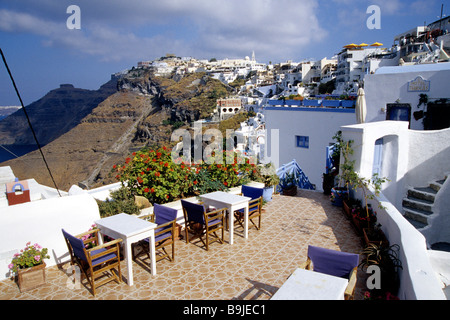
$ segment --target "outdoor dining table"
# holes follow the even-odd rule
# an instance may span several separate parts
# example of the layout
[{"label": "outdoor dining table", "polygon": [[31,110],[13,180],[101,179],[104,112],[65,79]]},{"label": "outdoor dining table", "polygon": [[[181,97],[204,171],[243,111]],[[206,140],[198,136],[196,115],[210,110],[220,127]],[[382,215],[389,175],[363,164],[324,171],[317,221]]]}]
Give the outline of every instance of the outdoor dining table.
[{"label": "outdoor dining table", "polygon": [[[156,264],[155,241],[155,235],[154,231],[157,226],[157,224],[137,218],[138,217],[123,213],[118,214],[95,221],[101,235],[105,235],[115,239],[122,238],[124,245],[124,255],[126,260],[128,285],[132,287],[133,283],[132,258],[131,244],[149,237],[149,249],[151,260],[150,264],[151,274],[156,276]],[[103,236],[99,236],[101,242],[102,240]]]},{"label": "outdoor dining table", "polygon": [[199,196],[205,205],[214,207],[218,209],[223,208],[228,208],[229,224],[229,244],[233,244],[234,240],[234,211],[241,209],[244,209],[244,238],[247,239],[248,237],[248,222],[249,202],[252,198],[238,195],[221,191],[217,191]]},{"label": "outdoor dining table", "polygon": [[294,272],[281,287],[272,297],[271,300],[342,300],[345,298],[344,294],[348,283],[347,279],[329,275],[315,271],[298,268]]}]

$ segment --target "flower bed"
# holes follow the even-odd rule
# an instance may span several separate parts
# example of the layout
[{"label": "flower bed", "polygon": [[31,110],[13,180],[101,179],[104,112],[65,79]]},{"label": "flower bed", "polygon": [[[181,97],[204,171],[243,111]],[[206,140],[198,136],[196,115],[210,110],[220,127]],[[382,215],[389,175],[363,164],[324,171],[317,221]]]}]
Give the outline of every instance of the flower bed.
[{"label": "flower bed", "polygon": [[260,175],[260,167],[235,152],[223,151],[223,153],[214,153],[208,156],[206,160],[196,164],[187,164],[178,157],[174,159],[170,149],[163,147],[156,150],[152,149],[145,149],[134,153],[126,159],[124,164],[113,166],[113,172],[117,180],[121,181],[133,195],[145,196],[152,203],[167,203],[179,199],[219,190],[225,190],[245,183],[252,180],[257,180]]}]

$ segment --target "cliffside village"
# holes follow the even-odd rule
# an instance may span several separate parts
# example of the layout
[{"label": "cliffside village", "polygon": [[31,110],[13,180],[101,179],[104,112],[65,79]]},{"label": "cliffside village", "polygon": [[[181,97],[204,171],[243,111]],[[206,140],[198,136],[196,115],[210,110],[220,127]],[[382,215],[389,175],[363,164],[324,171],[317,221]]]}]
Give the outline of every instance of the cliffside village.
[{"label": "cliffside village", "polygon": [[[382,67],[397,67],[443,65],[438,63],[449,61],[450,45],[450,18],[443,18],[425,26],[418,26],[395,36],[391,48],[379,42],[372,43],[348,44],[343,46],[335,56],[318,60],[288,61],[274,64],[257,62],[255,53],[242,59],[219,59],[202,60],[191,57],[178,57],[172,53],[152,61],[139,61],[136,68],[150,68],[158,76],[181,75],[198,72],[203,72],[227,85],[237,88],[235,96],[217,100],[217,108],[209,119],[199,121],[221,121],[243,111],[252,111],[256,113],[255,117],[241,124],[241,128],[235,132],[235,148],[248,155],[258,156],[261,162],[274,161],[267,157],[267,149],[265,145],[270,136],[266,122],[268,113],[271,114],[272,127],[282,128],[285,115],[281,116],[271,108],[279,106],[338,107],[349,107],[354,109],[358,88],[364,88],[365,77],[373,75]],[[333,118],[327,134],[332,138],[334,127],[340,123]],[[381,109],[381,117],[385,120],[392,116],[386,115],[387,105]],[[314,134],[306,132],[299,137],[302,142]],[[349,104],[340,102],[331,103],[326,100],[351,100]],[[127,73],[129,69],[111,76],[118,78]],[[327,124],[327,116],[321,115],[321,121]],[[424,129],[421,125],[417,128],[412,125],[413,129]],[[380,114],[372,120],[380,120]],[[320,181],[322,177],[318,176],[316,180]],[[282,150],[282,154],[290,153]],[[293,99],[293,103],[286,102]],[[387,102],[400,102],[395,100]]]}]

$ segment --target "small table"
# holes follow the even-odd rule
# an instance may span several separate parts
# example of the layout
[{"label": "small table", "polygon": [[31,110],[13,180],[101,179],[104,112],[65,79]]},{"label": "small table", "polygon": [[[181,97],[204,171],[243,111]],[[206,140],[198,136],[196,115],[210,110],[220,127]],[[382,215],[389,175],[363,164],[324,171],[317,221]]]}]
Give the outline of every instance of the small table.
[{"label": "small table", "polygon": [[234,211],[241,209],[244,209],[244,238],[247,239],[248,237],[248,212],[249,202],[251,198],[220,191],[209,193],[200,196],[205,205],[212,206],[218,209],[226,207],[228,209],[229,217],[230,238],[229,243],[233,245],[234,235]]},{"label": "small table", "polygon": [[133,282],[132,259],[131,244],[149,237],[149,243],[151,262],[151,273],[156,276],[156,264],[155,241],[154,231],[158,224],[143,220],[128,214],[123,213],[108,217],[95,221],[95,222],[99,229],[100,234],[108,236],[115,239],[120,238],[124,241],[124,253],[127,265],[128,286],[132,286]]},{"label": "small table", "polygon": [[348,280],[342,278],[299,268],[294,271],[294,272],[282,286],[273,296],[270,300],[343,300],[345,291],[348,284]]}]

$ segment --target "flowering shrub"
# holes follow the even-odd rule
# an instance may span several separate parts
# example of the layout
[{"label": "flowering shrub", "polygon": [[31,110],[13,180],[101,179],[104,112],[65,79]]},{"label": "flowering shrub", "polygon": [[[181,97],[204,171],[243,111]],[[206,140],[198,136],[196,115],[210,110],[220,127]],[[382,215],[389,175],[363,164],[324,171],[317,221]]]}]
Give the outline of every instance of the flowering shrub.
[{"label": "flowering shrub", "polygon": [[44,259],[49,259],[48,250],[47,248],[43,248],[38,244],[31,245],[31,242],[28,242],[25,248],[18,253],[14,254],[11,264],[8,265],[8,268],[15,273],[16,273],[18,269],[23,269],[31,267],[42,264]]},{"label": "flowering shrub", "polygon": [[[351,209],[351,213],[354,219],[361,223],[364,223],[365,228],[366,227],[373,227],[375,224],[377,220],[376,214],[370,206],[368,209],[360,207],[355,207]],[[369,212],[369,215],[366,213]]]},{"label": "flowering shrub", "polygon": [[399,298],[390,292],[381,292],[379,293],[367,291],[364,294],[364,300],[399,300]]},{"label": "flowering shrub", "polygon": [[113,166],[113,171],[117,180],[121,181],[130,190],[131,194],[145,196],[151,203],[166,203],[181,198],[218,190],[225,190],[254,179],[259,176],[258,167],[249,160],[233,152],[225,151],[218,153],[213,152],[204,162],[192,165],[184,163],[181,158],[172,160],[171,150],[165,147],[154,150],[143,150],[133,153],[131,157],[126,158],[125,164]]},{"label": "flowering shrub", "polygon": [[161,203],[165,203],[184,195],[189,191],[189,176],[191,173],[191,168],[183,163],[179,165],[175,164],[171,158],[171,154],[168,148],[163,147],[157,150],[141,150],[125,160],[125,164],[121,166],[114,166],[113,169],[117,172],[116,179],[126,184],[132,194],[139,195],[146,197],[152,202]]}]

